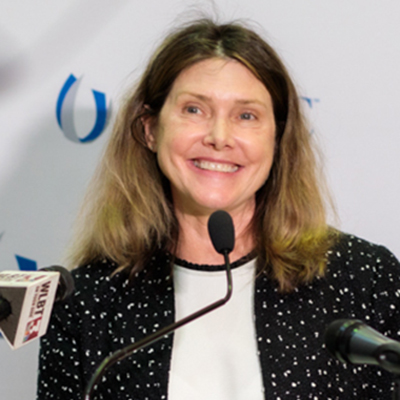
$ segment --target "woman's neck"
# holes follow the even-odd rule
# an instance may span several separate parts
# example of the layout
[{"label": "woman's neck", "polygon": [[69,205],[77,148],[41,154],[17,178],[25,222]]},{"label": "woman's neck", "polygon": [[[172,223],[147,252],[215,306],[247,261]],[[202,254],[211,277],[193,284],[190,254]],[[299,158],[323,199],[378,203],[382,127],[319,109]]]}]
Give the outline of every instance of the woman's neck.
[{"label": "woman's neck", "polygon": [[[195,264],[202,264],[215,265],[224,263],[222,255],[215,251],[208,233],[208,215],[194,215],[182,214],[176,211],[176,215],[179,223],[179,238],[176,253],[175,255],[179,258]],[[244,214],[235,214],[231,213],[235,228],[235,246],[230,255],[231,263],[250,253],[254,248],[254,241],[250,224],[252,215]]]}]

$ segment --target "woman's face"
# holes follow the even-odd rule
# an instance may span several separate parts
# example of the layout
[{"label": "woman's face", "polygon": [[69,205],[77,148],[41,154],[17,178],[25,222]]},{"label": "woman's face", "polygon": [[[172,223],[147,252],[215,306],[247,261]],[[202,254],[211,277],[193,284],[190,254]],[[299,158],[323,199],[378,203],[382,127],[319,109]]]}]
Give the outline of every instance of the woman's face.
[{"label": "woman's face", "polygon": [[229,212],[255,210],[255,193],[267,180],[273,161],[275,142],[275,122],[271,97],[264,85],[247,68],[237,61],[214,58],[200,62],[183,71],[176,79],[161,111],[157,127],[153,132],[150,122],[145,122],[146,137],[149,145],[157,154],[159,166],[170,182],[175,210],[186,214],[206,215],[217,209],[223,209]]}]

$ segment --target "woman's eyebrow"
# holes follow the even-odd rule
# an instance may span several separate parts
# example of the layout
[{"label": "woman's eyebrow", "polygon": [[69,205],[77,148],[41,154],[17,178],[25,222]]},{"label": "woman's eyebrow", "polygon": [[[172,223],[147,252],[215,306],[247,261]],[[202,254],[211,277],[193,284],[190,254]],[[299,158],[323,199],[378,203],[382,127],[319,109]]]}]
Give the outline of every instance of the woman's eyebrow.
[{"label": "woman's eyebrow", "polygon": [[[188,95],[196,98],[202,101],[211,102],[213,101],[211,97],[201,94],[193,92],[187,91],[182,91],[177,93],[175,97],[176,99],[182,96],[183,95]],[[260,105],[264,107],[266,106],[265,102],[262,101],[257,99],[241,99],[239,98],[234,101],[235,103],[240,104],[247,105],[252,104],[256,104]]]},{"label": "woman's eyebrow", "polygon": [[199,99],[199,100],[211,102],[212,101],[211,97],[204,95],[192,92],[186,91],[180,91],[182,92],[178,92],[175,97],[178,98],[182,96],[183,95],[188,95]]}]

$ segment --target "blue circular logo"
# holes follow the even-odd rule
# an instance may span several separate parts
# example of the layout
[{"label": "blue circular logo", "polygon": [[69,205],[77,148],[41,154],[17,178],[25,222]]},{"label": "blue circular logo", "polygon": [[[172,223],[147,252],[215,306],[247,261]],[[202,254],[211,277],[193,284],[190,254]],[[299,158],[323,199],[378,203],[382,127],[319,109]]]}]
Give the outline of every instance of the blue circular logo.
[{"label": "blue circular logo", "polygon": [[101,135],[106,125],[108,115],[108,111],[106,101],[106,95],[103,93],[92,89],[96,110],[96,119],[92,130],[83,138],[79,137],[74,124],[74,106],[79,86],[82,80],[81,76],[78,80],[72,73],[64,84],[61,90],[57,101],[56,114],[58,124],[66,137],[73,142],[84,143],[93,141]]}]

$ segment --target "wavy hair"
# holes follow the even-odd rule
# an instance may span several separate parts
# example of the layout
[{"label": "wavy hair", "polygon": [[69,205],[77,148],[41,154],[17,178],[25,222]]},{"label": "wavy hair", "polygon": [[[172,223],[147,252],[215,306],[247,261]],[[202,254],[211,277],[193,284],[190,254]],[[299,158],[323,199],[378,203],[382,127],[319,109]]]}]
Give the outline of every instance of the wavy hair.
[{"label": "wavy hair", "polygon": [[155,154],[148,149],[145,140],[142,119],[150,116],[155,123],[175,80],[182,71],[200,61],[212,58],[234,59],[246,66],[266,87],[272,97],[276,128],[276,153],[267,183],[256,194],[256,208],[252,224],[258,258],[259,273],[266,273],[278,282],[281,291],[290,291],[300,284],[311,280],[318,275],[323,275],[326,263],[326,252],[332,246],[336,233],[326,224],[325,191],[319,172],[311,136],[306,126],[300,109],[299,98],[294,85],[285,67],[276,53],[257,33],[239,23],[218,24],[209,19],[201,19],[179,28],[168,36],[154,54],[136,88],[127,95],[117,116],[112,133],[101,162],[88,190],[69,257],[72,265],[82,265],[105,257],[113,261],[122,269],[129,269],[132,276],[143,268],[155,252],[174,249],[178,237],[179,229],[174,213],[169,183],[159,169]]}]

